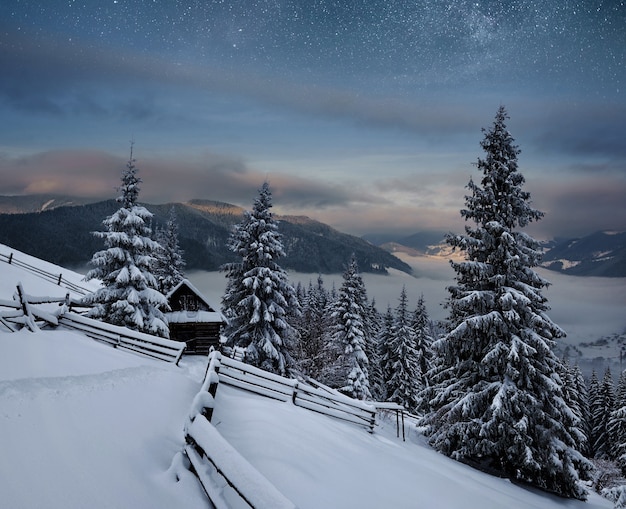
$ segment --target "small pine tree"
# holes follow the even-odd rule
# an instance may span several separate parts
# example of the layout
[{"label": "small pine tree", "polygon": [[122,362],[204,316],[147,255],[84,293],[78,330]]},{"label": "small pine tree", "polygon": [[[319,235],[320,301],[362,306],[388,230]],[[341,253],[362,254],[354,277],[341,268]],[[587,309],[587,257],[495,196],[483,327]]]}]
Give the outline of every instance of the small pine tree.
[{"label": "small pine tree", "polygon": [[145,208],[137,204],[141,181],[138,177],[131,146],[131,153],[126,169],[122,174],[121,196],[117,200],[122,206],[117,212],[103,221],[106,231],[93,233],[96,237],[104,239],[106,249],[95,253],[90,263],[94,268],[87,273],[86,280],[101,279],[103,287],[83,299],[86,304],[93,306],[88,313],[90,317],[100,319],[111,324],[125,326],[132,329],[164,337],[169,337],[169,330],[164,312],[168,310],[167,300],[159,290],[153,271],[160,246],[152,237],[150,225],[152,214]]},{"label": "small pine tree", "polygon": [[603,378],[599,386],[595,401],[592,404],[591,410],[593,415],[593,419],[594,427],[593,432],[594,442],[593,447],[594,453],[594,457],[600,459],[612,459],[613,446],[611,440],[611,435],[609,431],[609,424],[613,410],[615,410],[615,389],[612,374],[609,366],[607,368]]},{"label": "small pine tree", "polygon": [[589,458],[590,450],[591,433],[590,426],[591,417],[590,419],[589,397],[584,377],[579,365],[577,364],[571,368],[575,392],[577,399],[580,422],[580,430],[582,434],[582,440],[579,451]]},{"label": "small pine tree", "polygon": [[383,315],[382,322],[382,326],[379,333],[377,346],[378,350],[378,355],[380,359],[381,369],[381,375],[383,379],[383,393],[381,398],[384,402],[389,398],[389,389],[387,386],[387,381],[391,379],[393,374],[393,363],[389,361],[394,355],[391,349],[393,335],[394,321],[394,315],[391,306],[388,304],[386,313]]},{"label": "small pine tree", "polygon": [[243,221],[235,227],[229,240],[229,248],[240,257],[241,261],[226,264],[222,268],[227,277],[227,286],[222,301],[223,312],[228,321],[223,333],[228,347],[242,347],[246,349],[244,361],[268,371],[284,375],[295,366],[291,353],[297,332],[288,321],[288,313],[299,313],[300,306],[293,286],[289,283],[287,273],[278,263],[284,252],[278,226],[271,213],[272,202],[269,185],[266,181],[260,189],[252,211],[245,213]]},{"label": "small pine tree", "polygon": [[449,235],[447,241],[452,247],[465,252],[465,261],[451,263],[456,275],[456,285],[449,287],[450,332],[433,344],[442,363],[433,370],[434,396],[429,402],[432,409],[425,419],[430,435],[430,442],[436,449],[456,459],[518,479],[564,496],[585,499],[587,494],[578,481],[580,476],[586,476],[592,465],[576,450],[576,441],[571,433],[574,423],[573,413],[564,401],[562,383],[558,374],[560,362],[554,353],[555,339],[564,336],[564,332],[547,317],[548,306],[541,290],[549,284],[533,270],[541,258],[538,242],[519,230],[544,215],[529,205],[530,194],[522,189],[525,179],[518,170],[517,158],[519,151],[504,122],[508,117],[505,108],[500,106],[491,129],[486,130],[481,146],[485,153],[484,159],[478,158],[477,167],[483,174],[480,186],[470,179],[466,207],[460,214],[475,223],[475,227],[466,226],[464,235]]},{"label": "small pine tree", "polygon": [[156,230],[156,241],[160,244],[161,248],[158,253],[156,264],[155,273],[158,282],[159,290],[166,295],[181,281],[185,278],[184,273],[185,262],[183,258],[183,252],[180,247],[178,236],[178,226],[176,216],[175,208],[171,207],[169,214],[168,220],[164,228]]},{"label": "small pine tree", "polygon": [[382,318],[376,307],[375,301],[373,298],[367,310],[366,329],[367,332],[365,346],[365,353],[368,359],[368,375],[371,395],[374,400],[383,401],[385,396],[385,382],[382,374],[381,359],[379,355],[378,344],[378,339],[382,325]]},{"label": "small pine tree", "polygon": [[589,413],[589,420],[588,424],[589,430],[589,440],[588,455],[592,458],[596,456],[595,444],[597,439],[596,433],[597,425],[595,415],[600,415],[598,408],[600,401],[598,396],[600,389],[600,382],[596,371],[593,368],[589,382],[587,394]]},{"label": "small pine tree", "polygon": [[355,399],[371,399],[371,394],[369,385],[368,368],[369,363],[365,350],[365,345],[368,333],[366,329],[367,323],[367,298],[364,284],[359,273],[356,259],[354,254],[343,276],[343,282],[332,310],[331,342],[339,355],[334,364],[334,374],[341,383],[340,390]]},{"label": "small pine tree", "polygon": [[406,290],[403,286],[393,323],[387,353],[382,362],[385,367],[384,372],[389,374],[390,378],[386,380],[387,400],[395,402],[401,405],[410,412],[416,412],[419,405],[419,393],[422,388],[420,372],[420,353],[417,349],[417,334],[412,325],[408,310]]},{"label": "small pine tree", "polygon": [[[419,368],[417,386],[421,392],[425,389],[428,384],[428,373],[432,368],[433,353],[432,350],[432,344],[434,340],[433,333],[433,325],[430,321],[426,308],[423,293],[419,298],[416,308],[413,315],[412,326],[416,334],[416,343],[415,348],[418,355],[418,364]],[[420,394],[419,400],[419,404],[416,410],[422,411],[426,411],[429,407]]]},{"label": "small pine tree", "polygon": [[325,312],[328,300],[328,294],[324,287],[322,278],[320,274],[315,285],[310,281],[308,289],[301,302],[302,311],[298,329],[299,335],[299,357],[298,362],[302,373],[315,379],[319,379],[328,361],[328,353],[325,349],[327,324]]},{"label": "small pine tree", "polygon": [[563,383],[563,393],[565,402],[571,409],[575,418],[571,429],[572,437],[576,440],[577,448],[581,453],[586,454],[589,448],[589,443],[588,424],[589,412],[587,404],[587,391],[582,374],[578,366],[570,366],[569,361],[564,359],[561,366],[560,377]]}]

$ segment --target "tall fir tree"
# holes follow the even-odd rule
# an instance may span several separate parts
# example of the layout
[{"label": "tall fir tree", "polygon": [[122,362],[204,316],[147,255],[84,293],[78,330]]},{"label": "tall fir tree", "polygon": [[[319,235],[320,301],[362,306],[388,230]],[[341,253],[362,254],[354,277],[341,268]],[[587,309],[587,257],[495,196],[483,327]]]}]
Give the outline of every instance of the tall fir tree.
[{"label": "tall fir tree", "polygon": [[371,399],[371,394],[369,385],[368,366],[369,362],[365,352],[367,336],[367,298],[364,283],[359,273],[356,259],[353,255],[347,268],[343,275],[343,282],[332,308],[331,349],[339,352],[333,367],[333,381],[341,391],[356,399]]},{"label": "tall fir tree", "polygon": [[562,383],[558,374],[560,361],[554,353],[555,339],[564,336],[564,332],[547,315],[547,300],[541,292],[549,283],[533,270],[541,258],[538,242],[520,230],[544,214],[530,206],[530,194],[522,189],[525,179],[518,169],[517,157],[520,152],[506,126],[507,113],[504,107],[499,107],[492,128],[485,130],[481,146],[486,155],[475,163],[482,176],[480,185],[470,179],[468,186],[471,193],[466,199],[466,209],[461,210],[461,216],[474,222],[475,226],[465,225],[465,235],[448,235],[448,245],[465,253],[465,261],[450,262],[456,274],[456,285],[448,287],[449,332],[433,344],[442,363],[433,369],[434,397],[430,402],[431,410],[423,422],[428,426],[431,444],[440,451],[454,458],[537,486],[564,496],[585,499],[587,491],[578,483],[579,477],[586,477],[591,465],[576,448],[576,441],[570,431],[574,425],[574,414],[564,401]]},{"label": "tall fir tree", "polygon": [[252,211],[246,211],[242,222],[235,227],[229,240],[229,248],[240,257],[240,261],[227,264],[222,267],[227,277],[227,286],[222,301],[222,310],[228,321],[224,329],[227,347],[245,347],[245,362],[271,372],[286,375],[295,365],[291,353],[294,347],[297,332],[288,320],[289,313],[299,313],[300,306],[294,288],[289,282],[287,273],[278,263],[284,252],[278,225],[271,212],[272,203],[269,183],[265,182],[259,190],[259,195],[255,201]]},{"label": "tall fir tree", "polygon": [[160,247],[160,244],[152,239],[151,223],[152,215],[146,208],[137,204],[141,180],[138,176],[131,143],[130,158],[121,177],[121,196],[116,200],[122,205],[114,214],[103,221],[106,231],[93,233],[97,237],[103,239],[106,249],[95,253],[90,263],[94,267],[87,273],[86,280],[97,279],[102,281],[103,286],[83,299],[85,303],[94,306],[88,311],[89,316],[116,325],[125,326],[138,331],[169,338],[169,330],[164,312],[169,309],[166,298],[158,289],[158,284],[153,272]]},{"label": "tall fir tree", "polygon": [[175,208],[171,206],[168,219],[164,228],[156,230],[156,241],[160,244],[161,248],[158,253],[155,269],[155,273],[160,291],[166,295],[181,281],[185,278],[184,273],[185,262],[183,258],[183,252],[180,248],[178,234],[178,225],[176,215]]},{"label": "tall fir tree", "polygon": [[395,313],[386,354],[382,360],[384,371],[390,377],[386,380],[387,400],[395,402],[401,405],[410,412],[416,412],[419,405],[419,393],[422,388],[420,374],[420,357],[417,348],[417,335],[412,323],[412,318],[408,310],[407,296],[405,287],[403,287]]}]

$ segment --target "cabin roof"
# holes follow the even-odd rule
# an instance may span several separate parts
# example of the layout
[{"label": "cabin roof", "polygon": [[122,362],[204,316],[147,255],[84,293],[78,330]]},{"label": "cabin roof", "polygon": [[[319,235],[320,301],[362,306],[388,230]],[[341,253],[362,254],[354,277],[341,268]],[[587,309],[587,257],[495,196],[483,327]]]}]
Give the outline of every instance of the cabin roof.
[{"label": "cabin roof", "polygon": [[170,291],[166,296],[169,302],[173,295],[182,287],[186,287],[193,293],[211,310],[215,311],[217,308],[211,304],[193,284],[187,279],[183,279],[174,287]]}]

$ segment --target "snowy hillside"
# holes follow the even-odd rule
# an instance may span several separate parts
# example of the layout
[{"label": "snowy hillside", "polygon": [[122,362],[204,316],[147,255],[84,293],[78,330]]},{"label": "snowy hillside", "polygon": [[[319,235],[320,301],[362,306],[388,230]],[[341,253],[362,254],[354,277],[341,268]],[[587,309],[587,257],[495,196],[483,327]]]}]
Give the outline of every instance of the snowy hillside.
[{"label": "snowy hillside", "polygon": [[[24,330],[16,333],[0,331],[0,475],[1,506],[13,509],[43,507],[64,509],[130,507],[142,508],[209,507],[194,477],[177,482],[169,464],[183,445],[183,424],[206,367],[206,358],[184,358],[178,367],[117,350],[76,333],[59,329],[32,333]],[[396,437],[395,420],[381,419],[373,435],[360,428],[295,407],[220,385],[213,422],[219,431],[286,496],[301,508],[429,508],[502,509],[611,508],[612,504],[592,493],[587,503],[563,499],[478,472],[432,451],[408,422],[406,443]],[[0,299],[11,299],[19,280],[30,295],[65,296],[66,290],[0,260]],[[84,285],[79,275],[16,253],[18,258]],[[0,244],[0,254],[9,250]]]}]

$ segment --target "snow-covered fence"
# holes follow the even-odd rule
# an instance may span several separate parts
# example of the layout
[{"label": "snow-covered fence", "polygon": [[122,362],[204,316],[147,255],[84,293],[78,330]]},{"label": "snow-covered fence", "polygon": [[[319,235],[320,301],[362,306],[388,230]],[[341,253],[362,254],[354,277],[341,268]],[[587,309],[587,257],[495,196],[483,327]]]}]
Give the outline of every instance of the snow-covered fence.
[{"label": "snow-covered fence", "polygon": [[105,342],[115,347],[131,351],[168,362],[178,363],[185,348],[185,343],[167,339],[136,331],[120,326],[113,325],[74,313],[66,312],[59,315],[58,324],[67,328],[79,331],[91,338]]},{"label": "snow-covered fence", "polygon": [[218,352],[213,352],[210,356],[203,385],[193,401],[185,431],[186,446],[183,451],[189,461],[191,470],[198,478],[211,503],[218,509],[228,509],[234,506],[240,507],[242,502],[249,507],[260,509],[268,508],[285,509],[295,509],[295,505],[290,501],[228,443],[211,423],[222,357]]},{"label": "snow-covered fence", "polygon": [[[188,442],[184,451],[188,458],[209,499],[217,509],[230,509],[233,505],[228,496],[238,498],[251,508],[262,509],[268,508],[277,509],[296,509],[295,505],[289,500],[229,444],[217,430],[203,415],[199,414],[188,427],[186,438]],[[232,489],[232,494],[228,492],[224,483]]]},{"label": "snow-covered fence", "polygon": [[219,360],[217,373],[220,383],[228,385],[284,402],[291,401],[294,405],[364,427],[370,432],[374,432],[376,409],[367,403],[352,399],[335,391],[329,391],[313,387],[307,384],[294,379],[288,379],[227,357],[216,352],[212,354],[212,359]]},{"label": "snow-covered fence", "polygon": [[8,308],[8,310],[0,310],[0,323],[9,330],[14,332],[23,327],[26,327],[33,332],[35,332],[40,329],[36,321],[58,325],[58,321],[56,316],[33,306],[37,304],[59,302],[64,302],[66,298],[42,297],[34,297],[26,294],[21,283],[17,283],[17,292],[13,296],[13,300],[8,300],[0,299],[0,308]]},{"label": "snow-covered fence", "polygon": [[53,283],[80,295],[86,295],[93,292],[89,289],[76,284],[64,278],[62,273],[57,274],[46,271],[40,268],[21,261],[16,259],[12,251],[9,255],[0,253],[0,260],[7,263],[26,270],[45,280]]}]

